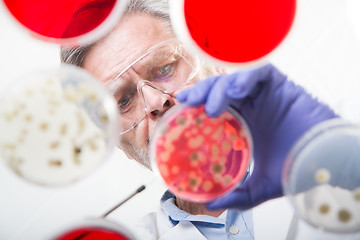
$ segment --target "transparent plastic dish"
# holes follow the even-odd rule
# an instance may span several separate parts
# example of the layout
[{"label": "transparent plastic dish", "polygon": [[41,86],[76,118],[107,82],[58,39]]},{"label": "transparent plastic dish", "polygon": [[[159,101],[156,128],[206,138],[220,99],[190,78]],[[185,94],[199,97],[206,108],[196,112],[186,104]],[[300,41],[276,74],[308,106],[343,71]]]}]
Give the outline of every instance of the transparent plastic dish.
[{"label": "transparent plastic dish", "polygon": [[187,46],[191,50],[208,59],[219,63],[237,67],[242,66],[247,67],[262,64],[269,54],[279,47],[290,32],[294,23],[297,6],[297,0],[278,0],[275,5],[273,0],[249,1],[241,1],[235,0],[223,2],[200,0],[195,1],[191,0],[179,0],[175,1],[170,1],[170,18],[176,34]]},{"label": "transparent plastic dish", "polygon": [[206,114],[203,106],[199,107],[194,107],[183,104],[179,104],[170,109],[157,124],[155,131],[150,143],[150,157],[153,170],[158,173],[163,181],[172,193],[176,195],[177,197],[195,202],[208,202],[226,194],[231,191],[244,180],[248,173],[252,162],[252,139],[245,121],[233,109],[229,109],[217,118],[210,118]]},{"label": "transparent plastic dish", "polygon": [[56,240],[82,240],[80,239],[87,240],[135,240],[134,235],[127,229],[123,226],[117,223],[108,220],[98,219],[91,219],[75,224],[60,231],[54,236],[49,239]]},{"label": "transparent plastic dish", "polygon": [[2,0],[3,4],[8,10],[8,11],[21,26],[30,31],[32,36],[45,41],[61,44],[63,46],[72,47],[90,43],[105,35],[119,20],[128,2],[127,0],[54,0],[49,1],[39,0]]},{"label": "transparent plastic dish", "polygon": [[324,122],[316,126],[307,133],[296,143],[285,162],[283,174],[283,184],[284,192],[291,201],[295,209],[295,213],[308,223],[321,230],[338,233],[351,233],[360,231],[360,126],[337,119]]},{"label": "transparent plastic dish", "polygon": [[64,64],[59,68],[25,75],[13,82],[1,92],[0,99],[0,158],[14,173],[23,178],[37,184],[53,186],[67,184],[80,179],[96,169],[106,158],[116,144],[117,138],[118,113],[115,101],[96,79],[80,68]]}]

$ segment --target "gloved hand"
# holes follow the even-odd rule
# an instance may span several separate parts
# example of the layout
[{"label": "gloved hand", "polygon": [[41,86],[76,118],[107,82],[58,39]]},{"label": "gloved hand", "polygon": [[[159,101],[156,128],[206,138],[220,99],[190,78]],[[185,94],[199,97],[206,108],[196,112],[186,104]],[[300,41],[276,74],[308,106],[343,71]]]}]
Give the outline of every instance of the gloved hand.
[{"label": "gloved hand", "polygon": [[325,120],[337,117],[335,113],[328,106],[317,101],[302,88],[289,81],[286,76],[272,65],[269,64],[253,70],[238,72],[228,75],[213,76],[197,83],[193,87],[179,93],[177,97],[180,102],[185,102],[190,105],[200,105],[205,104],[205,110],[211,118],[219,115],[230,106],[234,108],[244,118],[248,125],[253,139],[254,169],[253,174],[239,187],[229,194],[206,205],[208,209],[229,208],[248,209],[268,200],[283,195],[281,180],[283,166],[286,156],[298,138],[313,126]]}]

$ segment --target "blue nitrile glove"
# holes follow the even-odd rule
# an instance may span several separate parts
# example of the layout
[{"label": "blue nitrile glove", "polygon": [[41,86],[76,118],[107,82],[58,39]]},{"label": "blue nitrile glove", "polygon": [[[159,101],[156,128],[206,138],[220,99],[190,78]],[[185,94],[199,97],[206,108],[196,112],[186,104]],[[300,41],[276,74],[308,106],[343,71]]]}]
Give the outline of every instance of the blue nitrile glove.
[{"label": "blue nitrile glove", "polygon": [[311,96],[302,88],[289,81],[285,75],[272,65],[269,64],[253,70],[238,72],[228,75],[214,76],[199,82],[193,87],[179,93],[177,97],[179,101],[192,105],[200,105],[205,104],[205,110],[211,118],[219,115],[230,106],[239,112],[248,124],[253,139],[254,169],[253,173],[249,179],[231,193],[208,204],[208,209],[229,208],[248,209],[273,198],[283,196],[281,178],[284,160],[289,151],[299,137],[313,126],[325,120],[337,117],[335,113],[326,105],[319,102]]}]

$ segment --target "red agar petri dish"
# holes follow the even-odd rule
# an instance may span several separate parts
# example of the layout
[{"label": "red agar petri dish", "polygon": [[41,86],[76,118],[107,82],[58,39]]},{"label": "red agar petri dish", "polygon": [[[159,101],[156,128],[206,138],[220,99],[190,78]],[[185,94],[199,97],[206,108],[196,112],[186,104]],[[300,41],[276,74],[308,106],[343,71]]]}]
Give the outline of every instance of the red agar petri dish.
[{"label": "red agar petri dish", "polygon": [[69,232],[65,233],[61,236],[58,237],[54,240],[81,240],[79,239],[86,240],[100,240],[98,239],[105,240],[130,240],[127,237],[117,232],[108,229],[95,227],[85,227],[77,229],[76,229]]},{"label": "red agar petri dish", "polygon": [[232,64],[250,64],[261,60],[279,46],[289,32],[294,21],[296,9],[296,0],[262,0],[254,1],[234,0],[221,3],[219,1],[195,0],[180,0],[171,2],[172,18],[177,34],[201,52],[213,59]]},{"label": "red agar petri dish", "polygon": [[113,240],[131,240],[135,239],[129,231],[122,226],[112,222],[103,220],[93,220],[91,221],[87,221],[72,227],[71,227],[57,235],[57,236],[51,239],[55,240]]},{"label": "red agar petri dish", "polygon": [[38,0],[4,0],[5,5],[16,20],[24,27],[31,31],[32,35],[43,40],[72,46],[90,42],[98,38],[107,32],[116,22],[121,16],[121,14],[127,2],[126,0],[54,0],[50,1]]},{"label": "red agar petri dish", "polygon": [[159,122],[156,127],[153,138],[151,139],[150,150],[153,169],[157,170],[162,179],[172,193],[181,198],[196,202],[207,202],[215,199],[233,190],[238,184],[242,182],[247,175],[251,163],[252,147],[252,140],[245,121],[232,109],[227,110],[217,118],[211,118],[206,115],[204,107],[196,107],[180,104],[169,110]]}]

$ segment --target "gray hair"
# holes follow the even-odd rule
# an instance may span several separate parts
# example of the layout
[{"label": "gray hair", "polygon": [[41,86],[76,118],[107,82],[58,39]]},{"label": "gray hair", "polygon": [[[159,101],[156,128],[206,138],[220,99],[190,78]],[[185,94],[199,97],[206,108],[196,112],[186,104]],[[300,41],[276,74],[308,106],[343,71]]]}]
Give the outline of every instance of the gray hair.
[{"label": "gray hair", "polygon": [[[169,4],[168,0],[130,0],[127,7],[123,14],[126,15],[133,13],[140,12],[148,14],[162,20],[163,22],[170,32],[172,32],[169,13]],[[61,48],[60,52],[60,56],[61,62],[75,65],[81,67],[87,54],[90,50],[98,41],[93,43],[75,48]]]}]

